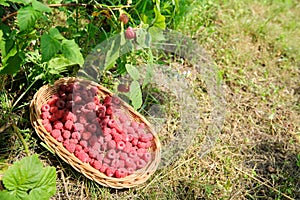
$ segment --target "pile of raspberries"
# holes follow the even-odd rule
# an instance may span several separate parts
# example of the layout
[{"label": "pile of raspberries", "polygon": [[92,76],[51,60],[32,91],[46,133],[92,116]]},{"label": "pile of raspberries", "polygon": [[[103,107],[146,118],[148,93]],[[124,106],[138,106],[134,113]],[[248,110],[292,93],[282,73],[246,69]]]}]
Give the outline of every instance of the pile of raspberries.
[{"label": "pile of raspberries", "polygon": [[83,162],[88,163],[96,169],[110,177],[121,178],[125,177],[144,167],[151,161],[152,157],[150,150],[153,144],[153,136],[145,127],[144,123],[140,123],[132,119],[122,108],[119,97],[108,96],[100,100],[97,95],[99,91],[97,87],[76,82],[69,84],[64,84],[60,85],[58,92],[52,96],[48,102],[41,107],[41,113],[42,123],[45,129],[71,153]]}]

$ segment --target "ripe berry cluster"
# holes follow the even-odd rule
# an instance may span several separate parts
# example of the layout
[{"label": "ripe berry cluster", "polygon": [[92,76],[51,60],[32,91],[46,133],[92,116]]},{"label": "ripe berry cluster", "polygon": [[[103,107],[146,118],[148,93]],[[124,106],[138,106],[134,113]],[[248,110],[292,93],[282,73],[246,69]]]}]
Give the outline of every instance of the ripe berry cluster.
[{"label": "ripe berry cluster", "polygon": [[110,177],[122,178],[133,173],[133,172],[146,166],[151,160],[152,155],[148,149],[152,146],[153,140],[153,135],[145,128],[145,124],[131,119],[129,115],[124,112],[120,103],[120,99],[116,97],[112,97],[108,96],[101,100],[97,97],[98,88],[94,86],[89,86],[76,83],[65,85],[60,85],[58,93],[53,95],[49,101],[41,107],[41,112],[42,123],[44,127],[57,141],[62,142],[65,148],[83,162],[88,163],[96,169]]}]

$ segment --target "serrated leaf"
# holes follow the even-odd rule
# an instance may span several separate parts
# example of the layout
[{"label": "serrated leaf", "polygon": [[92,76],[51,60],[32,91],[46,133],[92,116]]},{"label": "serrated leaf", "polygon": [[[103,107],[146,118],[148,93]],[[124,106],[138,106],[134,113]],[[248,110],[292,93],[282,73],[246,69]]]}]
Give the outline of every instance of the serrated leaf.
[{"label": "serrated leaf", "polygon": [[36,21],[40,16],[41,18],[42,13],[41,12],[36,10],[32,7],[30,6],[26,6],[28,7],[23,7],[18,10],[17,19],[18,17],[18,22],[20,29],[20,31],[24,31],[29,29],[33,27]]},{"label": "serrated leaf", "polygon": [[29,199],[27,200],[36,199],[48,199],[55,194],[56,190],[56,177],[55,168],[51,167],[47,167],[43,168],[43,165],[36,154],[32,156],[23,158],[22,160],[15,162],[12,166],[8,168],[3,177],[3,183],[8,192],[9,193],[3,194],[5,195],[9,194],[15,198],[13,199]]},{"label": "serrated leaf", "polygon": [[64,57],[68,59],[73,63],[79,64],[81,66],[83,65],[84,61],[82,54],[81,54],[79,46],[76,44],[75,40],[63,40],[62,43],[62,52],[64,56]]},{"label": "serrated leaf", "polygon": [[132,65],[128,64],[125,65],[125,66],[128,73],[131,77],[133,80],[139,80],[140,78],[140,74],[137,68]]},{"label": "serrated leaf", "polygon": [[50,36],[55,39],[58,40],[64,40],[65,39],[61,34],[57,28],[51,28],[49,31]]},{"label": "serrated leaf", "polygon": [[41,38],[41,46],[42,60],[43,62],[48,61],[53,57],[54,57],[54,55],[60,51],[62,47],[61,43],[58,39],[47,33],[44,33]]},{"label": "serrated leaf", "polygon": [[142,94],[139,83],[137,82],[139,81],[132,81],[132,83],[130,85],[130,98],[132,105],[134,108],[136,110],[141,107],[142,103]]},{"label": "serrated leaf", "polygon": [[42,3],[37,1],[38,0],[34,0],[33,2],[32,0],[32,7],[36,10],[42,12],[46,12],[48,13],[52,11],[51,8],[46,5]]},{"label": "serrated leaf", "polygon": [[7,191],[7,190],[4,190],[0,191],[0,199],[3,200],[1,199],[6,200],[15,200],[14,194],[13,196],[10,192]]},{"label": "serrated leaf", "polygon": [[56,57],[51,59],[48,63],[48,72],[51,74],[59,74],[67,70],[67,66],[69,66],[73,64],[69,59],[65,58],[62,56],[58,57]]},{"label": "serrated leaf", "polygon": [[159,28],[164,29],[166,28],[165,18],[166,17],[162,15],[157,7],[154,7],[155,16],[155,20],[153,24],[154,26]]}]

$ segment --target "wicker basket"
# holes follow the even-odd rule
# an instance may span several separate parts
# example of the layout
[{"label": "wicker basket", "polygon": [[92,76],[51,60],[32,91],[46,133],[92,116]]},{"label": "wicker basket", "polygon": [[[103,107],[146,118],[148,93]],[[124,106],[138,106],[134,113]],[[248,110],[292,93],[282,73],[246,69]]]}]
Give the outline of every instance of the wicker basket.
[{"label": "wicker basket", "polygon": [[41,113],[41,108],[43,104],[47,103],[53,94],[57,93],[60,84],[69,84],[78,81],[92,85],[98,87],[99,91],[99,98],[101,99],[108,95],[111,96],[114,94],[104,87],[98,84],[91,81],[76,78],[70,77],[72,78],[62,78],[55,82],[53,86],[45,85],[39,89],[32,99],[30,106],[30,119],[32,124],[41,140],[45,142],[60,158],[72,166],[76,170],[81,173],[88,178],[104,186],[118,189],[134,187],[143,183],[155,172],[159,163],[161,154],[161,148],[159,140],[157,134],[154,132],[149,123],[146,119],[125,102],[121,101],[121,104],[132,119],[144,123],[146,128],[153,134],[154,138],[154,143],[150,150],[153,154],[153,159],[144,168],[140,169],[132,174],[123,178],[119,178],[109,177],[94,168],[88,163],[84,163],[78,159],[75,155],[64,148],[63,144],[52,137],[49,132],[47,132],[42,124]]}]

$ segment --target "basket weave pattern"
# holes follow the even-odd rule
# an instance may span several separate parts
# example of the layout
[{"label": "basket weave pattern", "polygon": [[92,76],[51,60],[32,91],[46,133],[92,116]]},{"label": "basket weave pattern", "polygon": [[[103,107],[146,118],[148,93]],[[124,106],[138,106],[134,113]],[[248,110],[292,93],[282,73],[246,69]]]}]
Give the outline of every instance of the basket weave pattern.
[{"label": "basket weave pattern", "polygon": [[152,160],[143,168],[136,171],[132,174],[123,178],[119,178],[109,177],[94,168],[88,163],[84,163],[77,158],[74,154],[69,152],[63,145],[62,143],[53,138],[49,132],[47,132],[42,124],[41,113],[41,109],[42,105],[48,102],[52,95],[57,93],[60,85],[65,84],[70,84],[78,81],[81,83],[83,83],[98,87],[98,98],[103,99],[108,95],[113,97],[113,93],[106,88],[98,84],[91,81],[71,77],[69,78],[62,78],[55,82],[53,86],[45,85],[38,90],[34,96],[31,102],[30,107],[30,119],[33,126],[41,140],[45,142],[50,148],[54,152],[63,160],[72,166],[76,170],[81,173],[88,178],[104,186],[118,189],[134,187],[143,183],[155,172],[159,163],[161,154],[161,148],[159,140],[157,134],[154,132],[149,123],[146,119],[125,102],[121,101],[122,108],[130,117],[133,120],[144,123],[147,130],[151,132],[153,136],[153,144],[150,150],[149,150],[152,154]]}]

